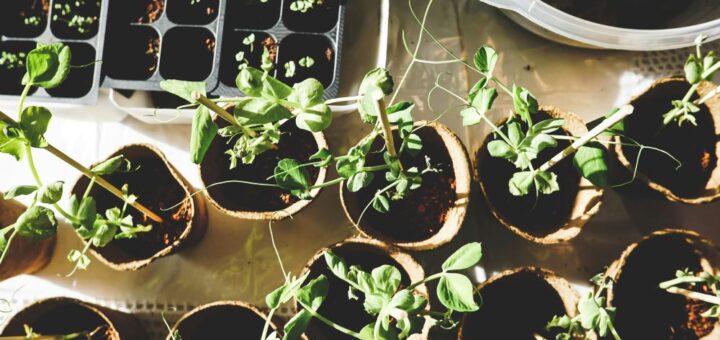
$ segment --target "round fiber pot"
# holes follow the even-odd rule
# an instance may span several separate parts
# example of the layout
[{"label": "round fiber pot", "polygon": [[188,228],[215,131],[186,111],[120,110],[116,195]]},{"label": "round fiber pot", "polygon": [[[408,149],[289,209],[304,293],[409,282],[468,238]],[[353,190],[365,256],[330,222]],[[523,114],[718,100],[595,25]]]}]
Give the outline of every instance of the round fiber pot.
[{"label": "round fiber pot", "polygon": [[[652,150],[643,151],[638,163],[638,147],[617,144],[614,149],[621,163],[632,173],[637,165],[637,177],[652,189],[665,196],[669,200],[692,204],[700,204],[714,201],[720,197],[720,168],[718,162],[720,151],[718,135],[720,134],[720,99],[716,96],[699,106],[700,111],[693,114],[697,121],[697,127],[686,121],[680,128],[675,121],[663,126],[663,114],[672,109],[671,101],[681,99],[691,87],[684,78],[676,77],[661,79],[652,84],[646,91],[633,99],[630,103],[636,110],[624,120],[625,134],[641,144],[659,148],[671,154],[681,162],[682,166],[677,169],[677,163],[667,156]],[[704,81],[692,97],[693,100],[711,91],[715,85]],[[616,141],[621,141],[620,137],[615,137]]]},{"label": "round fiber pot", "polygon": [[[367,314],[363,306],[363,296],[358,300],[349,300],[348,295],[349,285],[335,276],[327,266],[324,256],[325,252],[330,251],[344,259],[348,266],[358,266],[363,270],[369,273],[373,269],[382,265],[392,265],[400,270],[402,278],[400,287],[406,287],[425,278],[423,268],[409,255],[393,247],[378,241],[361,238],[351,238],[321,250],[316,253],[307,264],[302,275],[310,273],[306,282],[318,277],[323,273],[329,280],[329,291],[323,303],[317,313],[344,327],[357,332],[375,320],[371,315]],[[324,340],[349,339],[353,338],[331,328],[314,318],[310,323],[305,333],[309,339]],[[428,297],[426,285],[421,285],[416,288],[415,293]],[[422,339],[427,338],[431,322],[426,321],[422,333]],[[296,302],[296,309],[302,309]]]},{"label": "round fiber pot", "polygon": [[480,310],[464,315],[458,333],[458,339],[468,340],[477,339],[536,339],[535,335],[540,335],[546,339],[555,339],[556,331],[545,331],[546,324],[556,316],[568,315],[573,318],[577,313],[576,307],[579,299],[578,294],[565,279],[548,270],[534,267],[524,267],[503,272],[495,275],[477,287],[482,298],[482,304]]},{"label": "round fiber pot", "polygon": [[[129,172],[118,172],[102,177],[120,189],[126,183],[130,193],[138,196],[138,202],[163,218],[163,223],[158,223],[148,218],[136,209],[130,206],[126,210],[133,218],[133,222],[152,226],[152,230],[144,233],[138,233],[136,237],[131,239],[114,239],[106,246],[101,248],[91,247],[90,250],[99,260],[115,270],[137,270],[160,258],[174,253],[181,249],[197,244],[204,235],[207,228],[207,213],[205,203],[200,194],[191,197],[193,190],[190,185],[182,176],[167,160],[160,150],[148,144],[131,144],[122,147],[107,159],[123,154],[130,161],[136,170]],[[89,194],[96,199],[98,213],[104,214],[107,208],[122,207],[124,202],[96,183]],[[71,193],[81,199],[89,183],[88,177],[81,177],[73,187]]]},{"label": "round fiber pot", "polygon": [[[56,242],[56,236],[43,240],[36,241],[20,236],[16,236],[10,244],[7,255],[0,266],[0,281],[22,274],[30,274],[38,271],[42,269],[50,262]],[[15,200],[5,200],[0,192],[0,227],[5,227],[15,223],[18,218],[24,211],[27,208]]]},{"label": "round fiber pot", "polygon": [[[532,193],[521,197],[513,196],[508,189],[508,183],[517,169],[514,164],[505,159],[492,157],[487,148],[488,143],[496,138],[491,134],[485,140],[481,148],[476,152],[475,163],[476,172],[482,193],[490,210],[495,218],[512,232],[528,240],[543,244],[553,244],[567,241],[577,236],[589,219],[598,212],[602,202],[603,189],[596,187],[588,180],[581,176],[574,167],[572,157],[567,157],[550,169],[557,174],[560,190],[549,195],[541,194],[539,198]],[[555,133],[571,136],[582,136],[588,132],[585,123],[575,114],[564,112],[549,106],[542,106],[536,117],[549,118],[561,118],[565,120],[563,127]],[[537,168],[572,143],[566,140],[558,140],[557,147],[544,149],[533,162]],[[496,124],[502,128],[506,121]]]},{"label": "round fiber pot", "polygon": [[[374,178],[369,186],[357,192],[349,192],[344,181],[340,186],[341,202],[347,216],[363,236],[380,240],[408,250],[428,250],[436,248],[451,241],[459,231],[465,219],[470,198],[471,184],[470,168],[467,152],[461,141],[447,126],[434,122],[421,121],[415,123],[416,133],[422,139],[423,147],[421,153],[414,157],[405,153],[399,158],[405,168],[416,167],[420,170],[426,169],[426,157],[430,158],[430,164],[441,171],[422,174],[423,183],[421,187],[415,190],[410,190],[402,200],[391,200],[389,212],[381,213],[368,206],[377,191],[388,185],[383,172],[376,172]],[[384,139],[380,136],[375,140],[365,166],[385,165],[381,151],[384,146]],[[396,142],[400,140],[396,130],[394,132]]]},{"label": "round fiber pot", "polygon": [[24,325],[30,326],[36,334],[50,336],[59,336],[82,332],[92,333],[91,339],[116,340],[139,340],[148,339],[140,323],[133,315],[66,297],[56,297],[38,301],[15,314],[7,323],[0,336],[26,336]]},{"label": "round fiber pot", "polygon": [[[309,162],[309,157],[322,148],[328,148],[324,135],[320,133],[313,133],[299,129],[292,119],[280,126],[281,138],[275,149],[268,150],[257,156],[251,164],[243,164],[239,159],[236,168],[230,170],[230,158],[225,152],[233,147],[235,140],[230,141],[227,137],[216,136],[199,167],[203,186],[208,188],[205,192],[207,199],[217,208],[227,214],[238,218],[254,220],[281,220],[297,213],[312,202],[312,200],[299,200],[288,191],[279,188],[265,187],[247,184],[231,183],[212,186],[216,183],[235,180],[262,183],[276,183],[271,177],[279,160],[289,157],[303,163]],[[326,168],[306,167],[312,183],[319,184],[325,182]],[[228,123],[216,116],[214,121],[220,128],[225,127]],[[320,187],[309,191],[314,198],[320,193]],[[231,105],[227,110],[233,110]]]},{"label": "round fiber pot", "polygon": [[[267,317],[255,307],[246,303],[238,301],[220,301],[198,307],[184,315],[173,327],[167,336],[167,340],[173,340],[172,334],[178,334],[182,340],[227,339],[260,339]],[[269,327],[268,334],[278,329],[272,321]]]},{"label": "round fiber pot", "polygon": [[707,304],[688,299],[683,296],[669,293],[659,288],[659,283],[675,278],[675,272],[686,268],[696,273],[704,271],[715,273],[718,262],[717,249],[710,241],[691,231],[670,229],[653,232],[640,241],[629,246],[615,262],[608,268],[606,275],[615,281],[614,287],[608,293],[608,305],[616,307],[617,311],[614,324],[619,334],[625,339],[718,339],[720,335],[715,319],[705,318],[699,315],[710,307]]}]

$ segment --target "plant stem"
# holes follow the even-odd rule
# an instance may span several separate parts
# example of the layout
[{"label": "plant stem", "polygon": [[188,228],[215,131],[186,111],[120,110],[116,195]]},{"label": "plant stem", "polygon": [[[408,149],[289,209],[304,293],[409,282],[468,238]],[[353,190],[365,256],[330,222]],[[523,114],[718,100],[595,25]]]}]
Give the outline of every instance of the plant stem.
[{"label": "plant stem", "polygon": [[417,282],[412,284],[405,289],[411,291],[416,288],[416,287],[426,283],[434,280],[439,279],[445,274],[444,272],[440,272],[429,276],[420,281]]},{"label": "plant stem", "polygon": [[341,182],[346,179],[339,177],[329,181],[311,186],[310,189],[321,188],[328,187],[337,184],[341,183]]},{"label": "plant stem", "polygon": [[699,277],[693,276],[683,276],[685,277],[680,277],[660,283],[659,286],[660,289],[667,289],[674,286],[685,283],[701,283],[705,282],[705,279]]},{"label": "plant stem", "polygon": [[676,287],[670,287],[666,289],[667,292],[684,296],[691,299],[705,302],[716,305],[720,305],[720,297],[706,294],[685,289]]},{"label": "plant stem", "polygon": [[271,309],[266,318],[265,323],[263,329],[262,336],[260,340],[265,340],[267,337],[267,332],[268,332],[271,320],[276,310],[276,308],[272,308],[274,309]]},{"label": "plant stem", "polygon": [[[29,145],[25,145],[26,148],[25,152],[29,167],[38,187],[40,188],[43,187],[43,183],[38,173],[35,165],[33,156],[32,149]],[[77,223],[76,218],[67,212],[59,206],[56,202],[53,206],[61,215],[73,224]]]},{"label": "plant stem", "polygon": [[223,119],[229,123],[242,129],[244,134],[254,138],[258,134],[253,130],[248,128],[240,124],[237,121],[234,116],[219,106],[214,102],[203,95],[199,92],[193,92],[192,95],[194,100],[206,107],[217,114]]},{"label": "plant stem", "polygon": [[[5,258],[9,252],[11,244],[17,234],[17,232],[18,231],[14,230],[7,241],[5,248],[0,256],[0,264],[2,264],[3,263]],[[14,226],[14,225],[15,224],[11,225]]]},{"label": "plant stem", "polygon": [[329,99],[325,101],[325,104],[328,105],[334,104],[336,103],[349,102],[358,100],[361,97],[359,96],[350,96],[348,97],[344,97]]},{"label": "plant stem", "polygon": [[298,299],[297,302],[307,311],[313,316],[330,327],[336,330],[356,338],[358,339],[362,339],[359,333],[355,332],[335,323],[330,320],[319,314],[308,306]]},{"label": "plant stem", "polygon": [[26,84],[21,95],[20,100],[18,107],[18,119],[20,116],[24,108],[24,104],[27,96],[32,86],[31,84]]},{"label": "plant stem", "polygon": [[[386,110],[384,99],[381,99],[374,103],[378,114],[380,119],[381,125],[385,138],[386,145],[388,153],[393,159],[398,159],[397,151],[396,150],[392,130]],[[402,170],[402,164],[401,167]]]},{"label": "plant stem", "polygon": [[597,126],[584,135],[539,167],[538,171],[547,171],[565,158],[575,152],[581,147],[589,142],[598,135],[629,115],[633,112],[633,107],[629,105],[625,105],[617,112],[610,117],[606,119]]}]

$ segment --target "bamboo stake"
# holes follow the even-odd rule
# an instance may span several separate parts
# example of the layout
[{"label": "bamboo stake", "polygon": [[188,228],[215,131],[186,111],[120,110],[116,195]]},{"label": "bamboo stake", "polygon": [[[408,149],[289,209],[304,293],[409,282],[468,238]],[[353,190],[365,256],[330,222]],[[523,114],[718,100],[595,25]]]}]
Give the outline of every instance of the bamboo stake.
[{"label": "bamboo stake", "polygon": [[217,114],[223,119],[229,123],[235,126],[242,128],[244,133],[252,137],[256,137],[257,133],[253,130],[239,124],[235,118],[235,117],[212,101],[208,98],[199,92],[192,92],[192,98],[202,105],[206,107]]},{"label": "bamboo stake", "polygon": [[706,302],[711,304],[720,305],[720,297],[706,294],[685,289],[676,287],[670,287],[665,290],[670,293],[682,295],[688,298],[701,301]]}]

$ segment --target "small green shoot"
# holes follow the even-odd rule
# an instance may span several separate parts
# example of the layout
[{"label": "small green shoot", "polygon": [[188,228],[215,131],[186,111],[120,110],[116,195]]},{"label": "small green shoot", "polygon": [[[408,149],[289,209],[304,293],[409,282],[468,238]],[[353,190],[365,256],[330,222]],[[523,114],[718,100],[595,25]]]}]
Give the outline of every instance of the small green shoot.
[{"label": "small green shoot", "polygon": [[[720,318],[720,276],[707,272],[702,272],[697,274],[687,269],[676,271],[676,278],[660,283],[659,288],[665,290],[670,293],[685,296],[686,298],[710,304],[710,308],[705,312],[701,314],[703,317],[714,318]],[[690,289],[698,286],[703,286],[708,289],[710,294]]]}]

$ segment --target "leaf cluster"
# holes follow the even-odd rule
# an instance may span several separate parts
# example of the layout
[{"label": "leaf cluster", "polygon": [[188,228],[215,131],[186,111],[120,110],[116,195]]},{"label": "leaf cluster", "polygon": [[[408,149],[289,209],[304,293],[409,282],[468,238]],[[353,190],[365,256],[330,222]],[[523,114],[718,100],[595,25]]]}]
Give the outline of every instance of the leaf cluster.
[{"label": "leaf cluster", "polygon": [[[720,298],[720,276],[707,272],[695,273],[687,268],[676,271],[676,276],[674,279],[660,283],[659,287],[662,289],[666,289],[673,287],[684,286],[695,287],[699,285],[704,285],[710,292],[712,296]],[[712,304],[709,309],[701,314],[703,317],[720,318],[720,305],[716,304]]]}]

